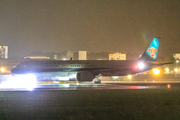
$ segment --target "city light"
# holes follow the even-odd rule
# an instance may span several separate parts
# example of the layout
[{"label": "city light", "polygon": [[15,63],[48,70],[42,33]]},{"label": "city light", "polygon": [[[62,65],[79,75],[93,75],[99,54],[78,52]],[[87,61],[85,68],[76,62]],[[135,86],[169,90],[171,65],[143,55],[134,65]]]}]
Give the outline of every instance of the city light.
[{"label": "city light", "polygon": [[175,68],[175,72],[179,71],[177,70],[179,69]]},{"label": "city light", "polygon": [[160,72],[160,70],[158,69],[153,69],[153,73],[156,75],[158,75]]},{"label": "city light", "polygon": [[131,75],[128,75],[128,78],[131,79]]},{"label": "city light", "polygon": [[176,63],[179,63],[179,60],[176,60]]}]

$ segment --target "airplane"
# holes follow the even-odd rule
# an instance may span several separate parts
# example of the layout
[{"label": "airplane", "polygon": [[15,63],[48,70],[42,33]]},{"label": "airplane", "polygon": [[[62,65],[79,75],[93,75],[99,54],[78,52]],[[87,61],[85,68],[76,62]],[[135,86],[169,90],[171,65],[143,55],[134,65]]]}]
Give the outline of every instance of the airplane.
[{"label": "airplane", "polygon": [[[48,75],[56,73],[61,76],[64,77],[69,77],[69,80],[74,79],[75,79],[79,82],[92,81],[94,80],[94,83],[101,83],[101,81],[98,76],[123,76],[135,74],[149,70],[153,69],[153,68],[161,66],[167,64],[172,64],[170,63],[166,63],[156,62],[159,46],[160,38],[158,37],[153,39],[149,46],[140,58],[136,60],[32,60],[24,61],[19,64],[14,68],[12,69],[11,73],[15,75],[18,74],[18,75],[27,74],[31,73],[36,75],[40,74],[44,74]],[[74,76],[74,78],[71,77]]]}]

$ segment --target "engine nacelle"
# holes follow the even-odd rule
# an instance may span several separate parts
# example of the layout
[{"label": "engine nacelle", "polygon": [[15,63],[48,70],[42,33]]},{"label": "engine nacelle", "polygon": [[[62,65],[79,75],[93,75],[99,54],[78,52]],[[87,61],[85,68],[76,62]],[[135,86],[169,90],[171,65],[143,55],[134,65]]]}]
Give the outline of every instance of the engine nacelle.
[{"label": "engine nacelle", "polygon": [[92,81],[95,77],[95,75],[91,72],[78,72],[76,76],[76,79],[79,81]]}]

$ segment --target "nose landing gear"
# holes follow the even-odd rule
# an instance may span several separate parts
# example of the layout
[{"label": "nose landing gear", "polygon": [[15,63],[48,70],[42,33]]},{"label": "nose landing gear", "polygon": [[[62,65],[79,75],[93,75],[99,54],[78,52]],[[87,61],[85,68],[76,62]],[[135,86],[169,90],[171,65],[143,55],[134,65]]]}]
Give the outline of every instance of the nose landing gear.
[{"label": "nose landing gear", "polygon": [[94,83],[96,84],[100,84],[101,82],[102,81],[98,78],[102,75],[100,74],[96,76],[95,77],[93,80]]}]

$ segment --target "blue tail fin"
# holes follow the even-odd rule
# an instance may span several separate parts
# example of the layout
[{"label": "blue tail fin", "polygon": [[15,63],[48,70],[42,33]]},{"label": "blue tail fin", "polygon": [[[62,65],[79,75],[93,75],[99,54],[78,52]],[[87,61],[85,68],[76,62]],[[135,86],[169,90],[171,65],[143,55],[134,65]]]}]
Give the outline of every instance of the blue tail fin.
[{"label": "blue tail fin", "polygon": [[159,47],[160,38],[154,38],[150,45],[149,46],[146,50],[141,57],[141,58],[138,59],[141,61],[156,61],[157,56]]}]

